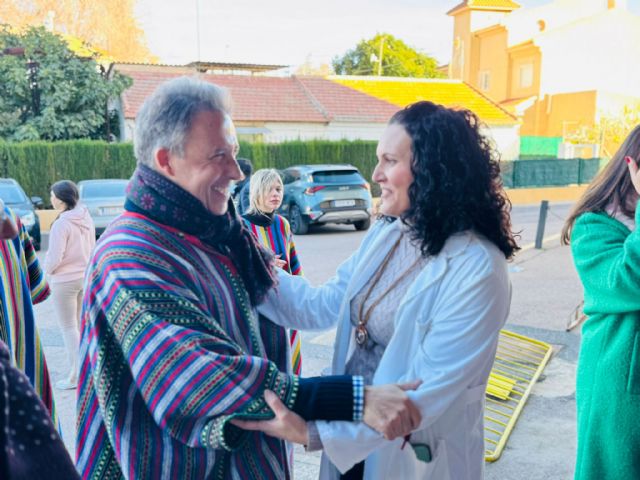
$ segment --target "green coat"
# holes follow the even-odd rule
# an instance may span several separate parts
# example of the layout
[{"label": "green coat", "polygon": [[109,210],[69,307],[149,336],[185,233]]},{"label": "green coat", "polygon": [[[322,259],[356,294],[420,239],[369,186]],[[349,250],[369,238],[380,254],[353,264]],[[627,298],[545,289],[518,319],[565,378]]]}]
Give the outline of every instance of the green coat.
[{"label": "green coat", "polygon": [[[584,288],[584,312],[589,317],[583,327],[576,386],[578,425],[578,449],[575,476],[575,480],[640,480],[640,229],[631,232],[624,224],[603,213],[586,213],[579,216],[575,223],[571,237],[571,246],[574,262]],[[640,207],[636,212],[636,224],[640,227]]]}]

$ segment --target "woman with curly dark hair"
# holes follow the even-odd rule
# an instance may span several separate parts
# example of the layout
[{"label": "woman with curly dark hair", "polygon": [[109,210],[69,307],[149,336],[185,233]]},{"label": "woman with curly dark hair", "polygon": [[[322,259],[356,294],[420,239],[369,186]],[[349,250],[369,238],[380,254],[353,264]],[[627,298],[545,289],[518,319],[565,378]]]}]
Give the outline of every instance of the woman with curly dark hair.
[{"label": "woman with curly dark hair", "polygon": [[277,323],[301,329],[326,328],[338,323],[332,373],[361,375],[365,385],[420,380],[419,388],[405,393],[418,409],[422,418],[411,434],[405,436],[401,426],[386,437],[360,423],[316,421],[307,423],[275,401],[270,403],[277,417],[270,421],[241,423],[242,428],[255,429],[307,445],[307,449],[324,449],[321,478],[482,479],[484,458],[483,405],[485,390],[497,346],[498,334],[508,315],[511,295],[506,263],[518,248],[510,229],[509,204],[502,189],[496,155],[481,133],[478,118],[467,110],[454,110],[428,102],[418,102],[394,114],[377,147],[378,162],[372,178],[381,188],[380,212],[384,221],[377,221],[358,250],[340,266],[335,277],[325,284],[314,288],[303,278],[280,273],[280,287],[261,308],[263,313]]}]

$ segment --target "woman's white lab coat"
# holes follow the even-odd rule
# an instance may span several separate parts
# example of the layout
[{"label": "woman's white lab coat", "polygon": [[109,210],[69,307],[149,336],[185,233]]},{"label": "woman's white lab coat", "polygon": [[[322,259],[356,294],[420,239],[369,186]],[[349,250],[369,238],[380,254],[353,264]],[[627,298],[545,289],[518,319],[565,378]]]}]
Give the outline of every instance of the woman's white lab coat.
[{"label": "woman's white lab coat", "polygon": [[[395,331],[376,371],[373,384],[383,384],[422,380],[420,388],[408,394],[422,412],[421,426],[411,435],[411,443],[428,444],[434,458],[428,464],[418,459],[409,444],[401,450],[402,439],[390,441],[363,423],[341,422],[317,422],[324,449],[320,478],[334,479],[360,461],[365,460],[365,479],[429,478],[439,480],[479,479],[483,477],[484,457],[483,407],[486,384],[495,354],[499,331],[507,319],[511,293],[506,261],[503,254],[487,239],[469,231],[450,237],[441,252],[430,259],[406,292],[395,315]],[[355,346],[353,328],[350,319],[350,302],[377,269],[404,228],[399,221],[391,223],[378,221],[366,236],[360,248],[339,267],[335,277],[320,287],[312,287],[304,278],[281,274],[279,287],[259,309],[278,324],[301,329],[323,329],[338,324],[332,368],[332,374],[343,374],[348,359]]]}]

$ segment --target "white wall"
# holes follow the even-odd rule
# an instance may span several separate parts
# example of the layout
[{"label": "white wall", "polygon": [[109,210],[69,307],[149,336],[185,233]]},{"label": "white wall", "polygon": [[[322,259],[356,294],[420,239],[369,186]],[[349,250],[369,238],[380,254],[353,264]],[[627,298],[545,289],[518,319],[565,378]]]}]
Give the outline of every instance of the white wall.
[{"label": "white wall", "polygon": [[387,123],[365,123],[343,122],[332,122],[329,124],[315,124],[293,123],[273,122],[263,125],[272,133],[264,134],[264,141],[268,143],[276,143],[288,140],[308,140],[313,139],[336,140],[378,140]]},{"label": "white wall", "polygon": [[124,141],[133,141],[133,139],[135,128],[135,120],[130,118],[124,120]]},{"label": "white wall", "polygon": [[[333,140],[367,140],[378,141],[387,123],[369,123],[335,122],[328,124],[270,122],[263,125],[271,132],[264,134],[263,141],[267,143],[277,143],[289,140],[310,140],[314,139]],[[482,132],[492,139],[503,160],[511,160],[518,157],[520,144],[519,133],[519,124],[509,126],[491,126]],[[132,141],[135,124],[134,119],[126,119],[126,141]]]},{"label": "white wall", "polygon": [[540,91],[541,95],[593,90],[602,90],[636,97],[640,96],[640,25],[640,18],[624,10],[611,10],[591,21],[585,20],[560,29],[554,30],[538,37],[535,42],[540,48],[542,56],[542,71]]},{"label": "white wall", "polygon": [[507,126],[490,126],[482,131],[483,134],[493,140],[495,148],[496,148],[500,155],[500,160],[507,161],[516,159],[519,157],[520,145],[519,125],[511,125]]},{"label": "white wall", "polygon": [[470,31],[472,32],[496,25],[500,23],[502,19],[510,14],[507,12],[496,12],[477,10],[471,11]]},{"label": "white wall", "polygon": [[513,46],[536,37],[540,32],[538,21],[543,20],[548,31],[603,12],[607,10],[607,0],[557,0],[550,3],[536,7],[519,9],[514,11],[504,19],[502,23],[509,32],[508,47]]}]

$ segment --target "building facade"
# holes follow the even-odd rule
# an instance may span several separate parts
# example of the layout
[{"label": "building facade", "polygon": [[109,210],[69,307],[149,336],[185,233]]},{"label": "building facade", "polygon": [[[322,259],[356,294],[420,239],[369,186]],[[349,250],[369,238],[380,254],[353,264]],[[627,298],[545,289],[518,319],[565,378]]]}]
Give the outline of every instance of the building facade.
[{"label": "building facade", "polygon": [[602,118],[620,116],[627,109],[640,108],[640,62],[640,18],[629,11],[625,0],[559,0],[534,8],[522,8],[512,0],[466,0],[447,13],[454,18],[454,34],[449,76],[467,82],[522,119],[521,135],[566,138],[582,129],[592,127],[600,122]]}]

